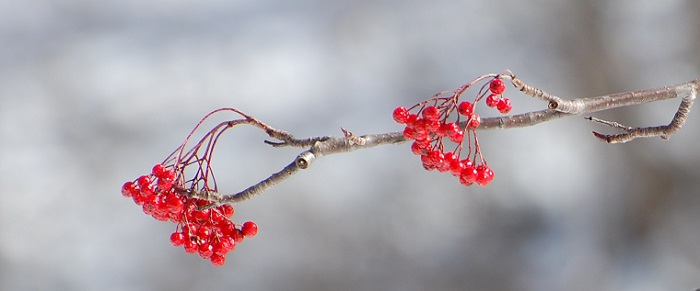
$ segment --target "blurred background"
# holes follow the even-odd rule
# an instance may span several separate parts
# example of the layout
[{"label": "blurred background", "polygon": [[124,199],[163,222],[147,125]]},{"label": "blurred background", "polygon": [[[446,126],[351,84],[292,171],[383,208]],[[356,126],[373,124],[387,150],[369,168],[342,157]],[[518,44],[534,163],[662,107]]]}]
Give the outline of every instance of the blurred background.
[{"label": "blurred background", "polygon": [[[700,117],[695,109],[684,128],[665,142],[658,138],[638,140],[622,145],[607,145],[592,138],[591,130],[613,131],[579,118],[562,119],[532,127],[479,133],[481,147],[497,177],[488,187],[463,187],[450,175],[424,171],[406,144],[324,157],[309,168],[253,200],[237,205],[235,221],[255,220],[261,229],[258,236],[239,245],[222,268],[172,246],[168,239],[175,225],[156,221],[119,193],[123,183],[146,173],[179,145],[201,116],[218,107],[235,107],[295,136],[341,135],[340,126],[359,134],[402,130],[391,118],[393,107],[413,104],[441,90],[452,90],[480,75],[510,69],[526,82],[567,99],[682,83],[700,77],[700,1],[458,1],[208,0],[144,1],[30,0],[0,2],[0,290],[591,290],[694,290],[700,287],[700,152]],[[300,150],[271,148],[261,143],[266,135],[251,129],[233,129],[219,144],[214,162],[220,189],[236,193],[289,163]],[[602,113],[596,116],[636,126],[665,124],[673,117],[678,99]],[[516,113],[540,109],[545,105],[508,88]],[[234,117],[221,114],[216,121]]]}]

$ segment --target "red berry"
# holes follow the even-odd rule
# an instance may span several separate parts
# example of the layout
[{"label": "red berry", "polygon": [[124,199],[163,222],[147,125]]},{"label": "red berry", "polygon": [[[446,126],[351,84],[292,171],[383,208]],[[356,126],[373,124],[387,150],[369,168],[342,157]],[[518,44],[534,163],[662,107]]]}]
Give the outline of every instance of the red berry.
[{"label": "red berry", "polygon": [[510,99],[507,98],[503,98],[499,100],[497,104],[497,108],[500,113],[505,114],[509,113],[512,109],[512,105]]},{"label": "red berry", "polygon": [[480,186],[485,186],[492,181],[494,177],[494,173],[488,166],[484,165],[478,165],[476,169],[477,173],[477,177],[476,180],[477,184],[482,185]]},{"label": "red berry", "polygon": [[147,176],[143,175],[144,176],[140,176],[137,180],[137,183],[139,187],[140,190],[143,191],[150,188],[151,179]]},{"label": "red berry", "polygon": [[480,117],[480,116],[476,114],[473,114],[470,118],[468,122],[468,127],[472,129],[477,129],[481,122]]},{"label": "red berry", "polygon": [[152,169],[152,174],[157,178],[164,178],[165,176],[166,168],[164,165],[160,164],[156,164]]},{"label": "red berry", "polygon": [[187,253],[194,253],[198,251],[199,247],[196,242],[191,239],[186,239],[185,243],[184,244],[184,248]]},{"label": "red berry", "polygon": [[199,245],[198,252],[200,256],[201,257],[207,259],[211,257],[214,253],[213,249],[215,248],[211,245],[212,244],[206,243]]},{"label": "red berry", "polygon": [[489,88],[492,93],[495,94],[499,95],[503,93],[505,90],[506,89],[505,84],[501,79],[493,79],[495,80],[491,81]]},{"label": "red berry", "polygon": [[257,224],[251,221],[248,221],[244,223],[242,228],[241,231],[244,236],[249,238],[253,237],[257,234],[258,230],[258,228]]},{"label": "red berry", "polygon": [[230,236],[224,236],[220,239],[223,244],[224,249],[222,250],[226,253],[227,253],[235,249],[236,245],[236,242],[234,238]]},{"label": "red berry", "polygon": [[234,214],[235,212],[233,206],[226,204],[221,206],[220,206],[222,214],[227,218],[231,218]]},{"label": "red berry", "polygon": [[464,163],[462,163],[455,155],[455,159],[454,160],[450,160],[450,170],[453,176],[460,177],[462,172],[465,168],[466,167]]},{"label": "red berry", "polygon": [[243,241],[245,237],[242,232],[241,230],[236,229],[231,235],[232,238],[234,239],[235,243],[239,243]]},{"label": "red berry", "polygon": [[423,142],[426,140],[420,140],[422,141],[417,141],[412,144],[411,147],[412,152],[416,155],[422,155],[426,153],[430,144],[429,142]]},{"label": "red berry", "polygon": [[237,228],[236,230],[234,223],[229,220],[225,220],[220,223],[219,223],[218,227],[220,228],[223,235],[228,236],[232,236],[237,232]]},{"label": "red berry", "polygon": [[463,185],[468,186],[475,182],[477,179],[477,172],[475,168],[470,165],[465,165],[464,169],[460,175],[460,181]]},{"label": "red berry", "polygon": [[421,161],[424,168],[426,170],[430,171],[435,169],[435,166],[430,158],[428,154],[424,154],[426,155],[421,155]]},{"label": "red berry", "polygon": [[397,107],[393,112],[393,118],[397,123],[402,124],[406,124],[409,119],[409,114],[408,110],[404,107]]},{"label": "red berry", "polygon": [[208,209],[204,209],[206,210],[197,210],[193,211],[192,216],[195,220],[200,221],[204,221],[209,218],[210,214],[210,210]]},{"label": "red berry", "polygon": [[212,228],[206,225],[202,225],[197,231],[197,235],[196,236],[200,238],[208,238],[211,236],[212,232]]},{"label": "red berry", "polygon": [[171,243],[175,246],[180,246],[184,244],[185,242],[186,237],[184,233],[180,232],[175,232],[171,234],[170,239]]},{"label": "red berry", "polygon": [[166,204],[169,211],[177,214],[182,212],[184,208],[184,203],[181,198],[174,194],[171,193],[166,196],[165,200],[165,204]]},{"label": "red berry", "polygon": [[463,140],[464,136],[464,132],[459,128],[455,129],[457,130],[448,133],[449,135],[450,140],[456,143],[461,143]]},{"label": "red berry", "polygon": [[498,103],[500,99],[501,99],[499,95],[495,94],[490,94],[486,99],[485,103],[486,103],[487,106],[492,108],[497,106]]},{"label": "red berry", "polygon": [[428,121],[435,121],[439,119],[440,114],[439,109],[434,106],[428,106],[423,109],[422,114],[423,118]]},{"label": "red berry", "polygon": [[407,119],[406,126],[408,127],[412,127],[414,126],[416,122],[419,118],[416,114],[409,114],[408,121]]},{"label": "red berry", "polygon": [[235,249],[235,241],[232,237],[228,236],[225,236],[220,238],[219,242],[217,242],[214,246],[214,253],[222,256]]},{"label": "red berry", "polygon": [[129,181],[129,182],[124,183],[122,189],[122,195],[125,197],[130,197],[134,196],[135,193],[138,193],[135,183]]},{"label": "red berry", "polygon": [[470,116],[473,112],[473,104],[469,103],[471,102],[464,101],[464,102],[459,103],[457,110],[459,114],[463,115],[464,116]]},{"label": "red berry", "polygon": [[226,260],[225,256],[223,255],[212,254],[210,258],[210,262],[215,266],[222,266],[225,264]]},{"label": "red berry", "polygon": [[411,127],[406,127],[403,132],[403,136],[407,139],[412,140],[410,139],[415,139],[415,130]]}]

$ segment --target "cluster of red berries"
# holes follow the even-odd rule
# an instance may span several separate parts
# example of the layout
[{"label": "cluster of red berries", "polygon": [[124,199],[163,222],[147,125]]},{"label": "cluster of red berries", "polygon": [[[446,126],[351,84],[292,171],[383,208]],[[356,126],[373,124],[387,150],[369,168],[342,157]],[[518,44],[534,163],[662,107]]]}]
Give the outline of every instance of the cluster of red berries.
[{"label": "cluster of red berries", "polygon": [[[480,116],[475,113],[475,106],[487,93],[479,93],[473,103],[466,101],[459,102],[460,95],[473,84],[468,84],[448,97],[440,97],[440,93],[428,100],[419,103],[410,108],[398,107],[393,112],[393,118],[397,123],[405,125],[403,134],[406,139],[414,141],[411,146],[412,152],[420,157],[423,167],[429,171],[449,172],[454,176],[458,178],[461,184],[468,186],[474,183],[484,186],[491,182],[494,177],[494,173],[488,166],[481,153],[475,131],[479,126],[481,122]],[[490,81],[486,101],[488,107],[494,107],[504,115],[513,109],[510,100],[502,96],[505,89],[505,83],[497,76]],[[444,137],[458,145],[453,151],[447,151],[443,142]],[[468,147],[468,152],[465,158],[460,157],[466,140]],[[454,121],[448,120],[456,108],[457,113]],[[414,109],[418,109],[417,113],[410,113]],[[465,122],[460,122],[461,118],[466,118]]]},{"label": "cluster of red berries", "polygon": [[153,168],[151,174],[141,176],[134,181],[126,182],[122,188],[122,195],[128,198],[132,198],[135,203],[143,208],[143,212],[160,221],[171,221],[177,224],[177,229],[170,237],[171,243],[176,246],[184,246],[184,250],[188,253],[198,253],[202,258],[210,260],[213,265],[220,266],[225,264],[227,254],[235,248],[236,244],[242,242],[245,237],[254,237],[257,233],[257,225],[249,220],[239,227],[230,220],[234,213],[234,208],[228,204],[208,209],[200,209],[201,206],[209,205],[210,201],[193,198],[189,198],[176,190],[180,189],[175,183],[176,171],[161,164],[157,164]]}]

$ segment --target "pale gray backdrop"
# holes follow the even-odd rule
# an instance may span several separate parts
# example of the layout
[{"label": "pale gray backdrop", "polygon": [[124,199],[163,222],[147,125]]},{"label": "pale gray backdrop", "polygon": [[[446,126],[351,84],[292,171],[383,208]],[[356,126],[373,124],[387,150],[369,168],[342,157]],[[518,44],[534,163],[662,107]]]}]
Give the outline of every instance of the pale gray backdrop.
[{"label": "pale gray backdrop", "polygon": [[[86,1],[0,1],[0,290],[606,290],[693,290],[700,287],[700,153],[700,116],[695,109],[684,128],[667,142],[657,138],[606,146],[589,135],[591,130],[610,130],[574,117],[533,127],[480,133],[483,151],[497,175],[489,187],[463,187],[449,175],[423,171],[407,144],[325,157],[310,168],[254,200],[236,206],[236,221],[255,220],[261,228],[258,236],[238,246],[221,269],[168,243],[174,225],[155,221],[119,193],[122,183],[146,172],[171,152],[205,113],[219,107],[235,107],[298,136],[339,135],[341,126],[359,134],[401,130],[390,118],[393,107],[412,104],[442,90],[453,89],[479,75],[511,69],[526,82],[567,98],[682,83],[700,76],[700,6],[697,1],[421,1],[245,1]],[[297,151],[269,149],[261,143],[265,135],[252,130],[234,130],[220,143],[215,162],[221,188],[232,192],[245,188],[291,161]],[[677,100],[610,112],[599,116],[635,125],[654,125],[670,121]],[[542,108],[543,104],[508,89],[516,113]]]}]

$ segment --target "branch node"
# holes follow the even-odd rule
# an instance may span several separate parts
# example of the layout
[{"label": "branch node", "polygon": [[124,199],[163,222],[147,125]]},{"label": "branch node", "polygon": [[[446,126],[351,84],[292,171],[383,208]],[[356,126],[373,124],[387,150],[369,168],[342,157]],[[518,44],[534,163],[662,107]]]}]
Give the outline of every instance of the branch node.
[{"label": "branch node", "polygon": [[305,151],[298,156],[295,161],[296,166],[300,168],[301,169],[305,169],[309,167],[311,163],[315,160],[315,155],[309,151]]}]

